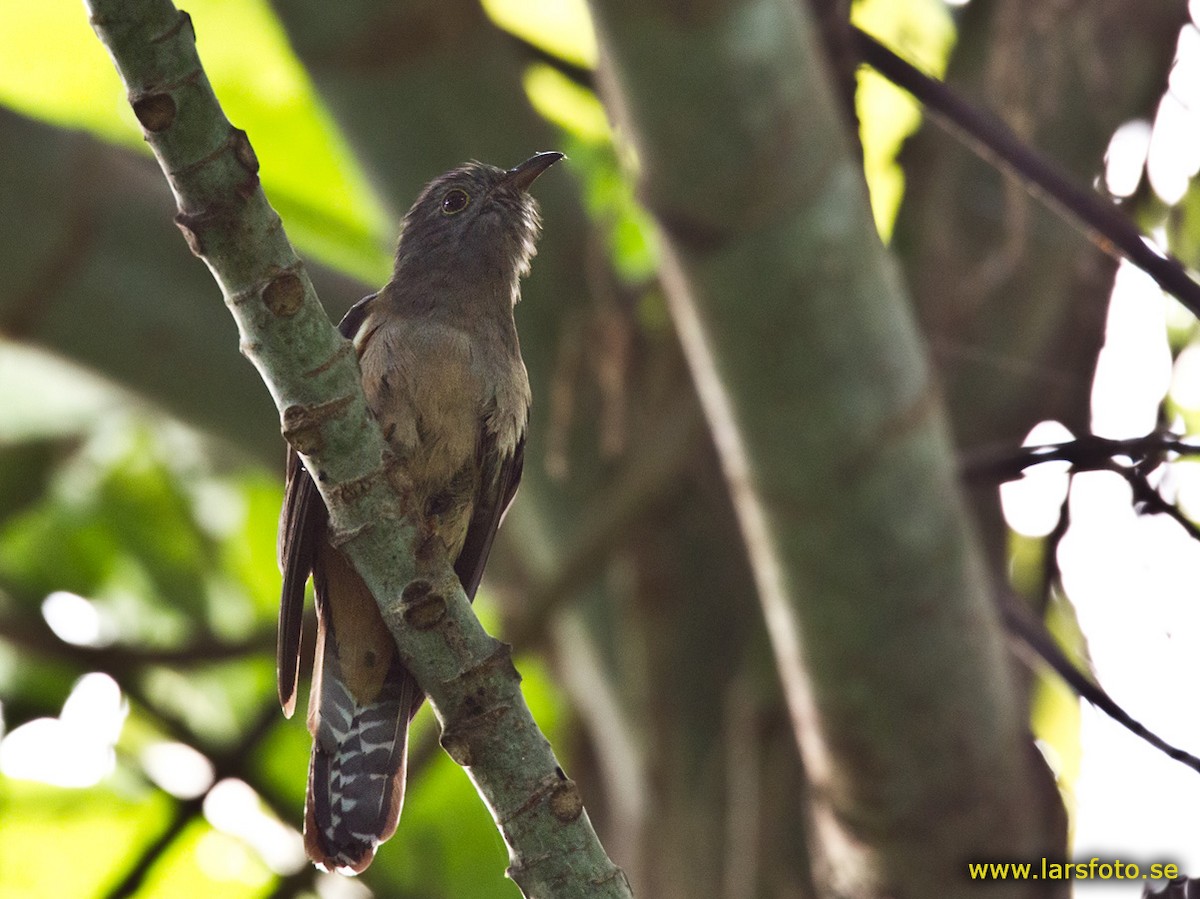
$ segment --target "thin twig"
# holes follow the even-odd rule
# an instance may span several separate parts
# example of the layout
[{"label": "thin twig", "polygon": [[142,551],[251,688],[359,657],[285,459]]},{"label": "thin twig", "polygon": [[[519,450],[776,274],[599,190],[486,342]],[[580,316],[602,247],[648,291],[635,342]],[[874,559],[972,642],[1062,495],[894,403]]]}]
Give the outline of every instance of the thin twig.
[{"label": "thin twig", "polygon": [[1050,636],[1041,622],[1035,621],[1017,598],[1005,593],[998,601],[1006,629],[1050,667],[1080,696],[1130,731],[1171,758],[1200,773],[1200,758],[1167,742],[1132,717],[1098,684],[1078,669]]},{"label": "thin twig", "polygon": [[[986,475],[1007,480],[1015,479],[1026,468],[1048,461],[1065,461],[1071,464],[1069,478],[1082,471],[1110,471],[1124,478],[1130,486],[1138,513],[1166,514],[1182,526],[1193,539],[1200,540],[1200,529],[1151,485],[1147,476],[1169,453],[1200,455],[1200,447],[1185,443],[1176,434],[1152,433],[1143,437],[1123,440],[1113,440],[1090,435],[1067,443],[1025,448],[1007,455],[984,460],[969,472],[976,477]],[[1168,756],[1200,773],[1200,758],[1165,741],[1132,717],[1095,681],[1077,668],[1066,656],[1040,620],[1035,620],[1019,599],[1006,592],[998,598],[1006,630],[1054,671],[1080,696],[1114,720]],[[1057,548],[1070,523],[1069,490],[1061,506],[1058,522],[1048,538],[1043,568],[1042,597],[1044,603],[1054,582],[1058,580]],[[1134,461],[1129,465],[1118,464],[1117,456],[1126,456]]]},{"label": "thin twig", "polygon": [[1148,274],[1162,288],[1200,318],[1200,284],[1192,279],[1180,261],[1150,245],[1136,225],[1110,202],[1089,189],[1080,186],[1056,164],[1024,143],[1011,129],[991,113],[969,103],[946,84],[923,73],[867,33],[851,25],[852,38],[863,61],[920,101],[939,123],[955,132],[967,147],[996,168],[1006,172],[1037,198],[1066,218],[1074,221],[1097,247],[1114,258],[1124,257]]},{"label": "thin twig", "polygon": [[41,620],[30,614],[0,616],[0,638],[17,646],[21,651],[52,658],[91,670],[98,669],[124,674],[146,666],[158,665],[176,668],[187,668],[256,655],[271,650],[275,641],[274,633],[264,631],[234,642],[221,640],[209,634],[198,635],[182,646],[170,647],[150,647],[127,644],[92,646],[65,643]]},{"label": "thin twig", "polygon": [[1111,439],[1089,434],[1067,442],[1014,448],[1010,446],[973,451],[965,455],[960,471],[966,479],[979,482],[1007,482],[1019,479],[1027,468],[1048,462],[1068,462],[1073,472],[1110,470],[1116,457],[1128,457],[1135,466],[1143,468],[1172,454],[1185,457],[1200,455],[1200,446],[1179,435],[1155,431],[1137,438]]},{"label": "thin twig", "polygon": [[1132,490],[1135,509],[1139,514],[1162,514],[1169,517],[1182,527],[1192,539],[1200,541],[1200,528],[1185,515],[1178,507],[1164,499],[1157,489],[1151,485],[1145,473],[1138,469],[1115,465],[1110,469],[1125,479]]},{"label": "thin twig", "polygon": [[127,899],[137,894],[151,870],[160,858],[183,832],[193,819],[202,812],[203,796],[187,800],[177,800],[170,819],[164,828],[152,842],[144,846],[136,859],[124,876],[106,895],[106,899]]},{"label": "thin twig", "polygon": [[1045,615],[1051,601],[1054,585],[1061,585],[1061,572],[1058,560],[1058,550],[1070,527],[1071,522],[1070,507],[1070,487],[1073,476],[1069,476],[1068,487],[1064,494],[1060,507],[1058,519],[1049,534],[1046,536],[1041,568],[1041,580],[1038,612],[1040,617]]},{"label": "thin twig", "polygon": [[[170,819],[157,837],[143,848],[122,879],[106,895],[108,899],[127,899],[139,891],[146,877],[165,852],[185,830],[192,820],[202,813],[204,799],[203,795],[188,800],[177,800]],[[244,778],[245,762],[279,719],[278,708],[273,696],[236,743],[227,749],[210,755],[217,781],[233,777]]]},{"label": "thin twig", "polygon": [[[1075,224],[1100,250],[1116,258],[1124,258],[1148,274],[1165,291],[1176,298],[1195,315],[1200,318],[1200,284],[1193,280],[1180,260],[1149,244],[1137,226],[1107,199],[1079,184],[1056,164],[1023,142],[998,117],[971,103],[945,83],[928,76],[873,37],[850,24],[851,45],[862,61],[921,102],[936,120],[985,161],[1008,174],[1055,213]],[[548,65],[577,84],[595,90],[595,76],[591,70],[568,61],[531,42],[512,35],[512,40],[528,57]]]}]

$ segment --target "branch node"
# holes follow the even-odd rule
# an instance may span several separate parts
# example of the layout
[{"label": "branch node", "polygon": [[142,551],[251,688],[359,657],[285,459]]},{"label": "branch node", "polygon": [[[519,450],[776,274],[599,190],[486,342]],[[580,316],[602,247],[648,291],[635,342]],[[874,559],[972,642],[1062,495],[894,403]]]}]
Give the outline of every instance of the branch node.
[{"label": "branch node", "polygon": [[345,481],[330,488],[330,497],[341,503],[352,503],[368,493],[376,484],[382,472],[382,465],[364,475],[354,479]]},{"label": "branch node", "polygon": [[628,880],[624,872],[620,867],[612,866],[608,873],[602,877],[594,878],[589,882],[595,887],[601,887],[607,884],[618,880],[622,882],[626,893],[630,891]]},{"label": "branch node", "polygon": [[170,28],[158,35],[152,36],[147,41],[152,44],[156,44],[166,42],[176,36],[185,26],[189,29],[192,42],[195,43],[195,35],[194,24],[189,13],[183,10],[177,10],[177,16]]},{"label": "branch node", "polygon": [[440,744],[453,761],[463,767],[469,767],[479,762],[480,754],[477,750],[477,744],[484,742],[480,737],[485,737],[497,727],[497,722],[507,714],[510,709],[509,705],[494,705],[478,714],[463,716],[446,727],[440,739]]},{"label": "branch node", "polygon": [[198,257],[204,257],[204,245],[201,232],[205,231],[215,217],[210,211],[206,210],[198,213],[186,213],[181,211],[175,215],[175,223],[183,235],[191,252]]},{"label": "branch node", "polygon": [[269,281],[263,289],[261,294],[263,302],[269,311],[277,317],[292,317],[302,308],[305,297],[304,283],[295,270],[284,270]]},{"label": "branch node", "polygon": [[508,644],[495,639],[495,648],[482,662],[461,672],[455,679],[459,681],[470,678],[482,678],[493,672],[500,672],[517,683],[521,682],[521,677],[512,661],[512,647]]},{"label": "branch node", "polygon": [[562,823],[569,823],[577,819],[583,811],[584,805],[579,791],[575,782],[566,777],[561,768],[557,768],[557,773],[564,779],[550,792],[549,803],[550,809],[555,818]]},{"label": "branch node", "polygon": [[352,528],[338,528],[330,527],[328,530],[328,538],[330,546],[339,550],[343,546],[368,531],[373,527],[372,523],[368,522]]},{"label": "branch node", "polygon": [[[511,705],[498,700],[488,682],[495,674],[519,684],[521,678],[512,661],[511,646],[496,640],[496,647],[483,662],[464,670],[451,680],[462,684],[457,690],[463,697],[462,713],[449,716],[440,741],[443,748],[454,761],[464,767],[474,764],[479,756],[475,746],[481,738],[485,740],[498,721],[509,713]],[[536,795],[541,796],[546,792],[540,789]]]},{"label": "branch node", "polygon": [[[542,778],[537,789],[518,807],[502,819],[506,823],[526,814],[537,807],[543,800],[547,801],[555,818],[564,823],[569,823],[579,817],[583,809],[574,782],[566,778],[561,768],[556,768],[554,777]],[[557,797],[563,815],[569,815],[572,802],[568,794],[572,790],[575,794],[575,802],[579,802],[579,810],[571,817],[562,817],[554,807]],[[569,790],[562,789],[569,784]]]},{"label": "branch node", "polygon": [[306,378],[312,378],[323,374],[342,360],[345,356],[355,354],[355,350],[353,344],[346,340],[343,340],[337,350],[323,362],[317,366],[302,373],[302,376]]},{"label": "branch node", "polygon": [[[227,151],[231,150],[238,164],[249,176],[237,182],[229,175],[228,183],[232,196],[243,203],[255,196],[260,189],[257,158],[245,133],[226,121],[229,126],[228,134],[215,149],[206,155],[168,171],[168,176],[173,184],[196,173],[200,169],[213,164]],[[239,205],[227,201],[213,204],[199,215],[207,214],[215,219],[218,213],[224,211],[230,220],[235,217]],[[168,88],[173,89],[184,84],[197,82],[204,78],[204,71],[198,67]]]},{"label": "branch node", "polygon": [[459,730],[453,731],[446,730],[441,736],[440,743],[443,749],[455,763],[464,768],[472,766],[475,762],[470,739],[467,734]]},{"label": "branch node", "polygon": [[232,126],[229,142],[234,151],[235,157],[241,166],[250,173],[257,175],[259,168],[259,161],[246,132],[239,128]]},{"label": "branch node", "polygon": [[429,630],[441,622],[446,617],[447,609],[445,597],[438,593],[432,592],[432,585],[427,581],[419,579],[411,582],[404,588],[401,599],[401,613],[406,623],[418,630]]},{"label": "branch node", "polygon": [[328,421],[339,415],[351,405],[354,398],[350,396],[343,396],[329,402],[307,405],[289,405],[283,410],[281,418],[281,433],[285,440],[301,455],[310,455],[319,451],[322,445],[321,427]]},{"label": "branch node", "polygon": [[171,127],[174,123],[177,111],[177,106],[172,96],[168,93],[152,92],[131,99],[132,108],[139,122],[146,131],[153,133],[160,133]]}]

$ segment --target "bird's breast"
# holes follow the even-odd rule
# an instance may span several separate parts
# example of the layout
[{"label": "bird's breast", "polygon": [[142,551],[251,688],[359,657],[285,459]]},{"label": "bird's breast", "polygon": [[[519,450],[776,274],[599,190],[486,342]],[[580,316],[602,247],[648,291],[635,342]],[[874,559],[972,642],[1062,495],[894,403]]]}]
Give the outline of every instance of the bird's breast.
[{"label": "bird's breast", "polygon": [[475,459],[483,397],[486,392],[485,375],[474,366],[470,336],[461,330],[436,323],[399,319],[379,325],[364,346],[360,360],[366,397],[393,451],[415,485],[439,489]]}]

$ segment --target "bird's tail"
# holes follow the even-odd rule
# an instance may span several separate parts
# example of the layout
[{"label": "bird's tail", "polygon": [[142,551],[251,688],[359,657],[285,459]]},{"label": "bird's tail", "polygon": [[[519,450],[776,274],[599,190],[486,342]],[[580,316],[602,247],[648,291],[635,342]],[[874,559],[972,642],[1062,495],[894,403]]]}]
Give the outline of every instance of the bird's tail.
[{"label": "bird's tail", "polygon": [[[339,599],[343,607],[328,614],[329,602],[322,603],[308,724],[314,738],[307,791],[304,836],[308,857],[327,870],[358,874],[371,863],[377,846],[396,831],[404,796],[408,724],[422,697],[419,687],[398,659],[372,599],[356,616],[343,615],[349,604],[343,594]],[[376,618],[358,633],[360,619]]]}]

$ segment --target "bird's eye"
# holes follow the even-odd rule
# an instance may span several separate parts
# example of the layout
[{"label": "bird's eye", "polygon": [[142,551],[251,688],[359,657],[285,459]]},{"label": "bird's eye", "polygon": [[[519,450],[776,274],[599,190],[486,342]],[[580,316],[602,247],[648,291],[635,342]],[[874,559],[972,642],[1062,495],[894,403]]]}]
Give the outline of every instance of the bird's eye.
[{"label": "bird's eye", "polygon": [[442,201],[441,208],[442,212],[447,215],[453,215],[463,210],[468,204],[470,199],[467,193],[461,189],[455,188],[447,192]]}]

